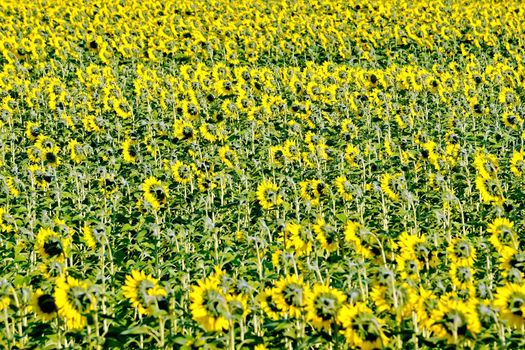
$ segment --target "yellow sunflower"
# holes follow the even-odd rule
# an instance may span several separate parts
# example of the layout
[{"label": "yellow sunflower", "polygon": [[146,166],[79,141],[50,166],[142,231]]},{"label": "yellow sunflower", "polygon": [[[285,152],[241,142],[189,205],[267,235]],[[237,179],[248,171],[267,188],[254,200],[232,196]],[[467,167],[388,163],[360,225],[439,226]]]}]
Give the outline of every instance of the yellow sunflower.
[{"label": "yellow sunflower", "polygon": [[199,281],[197,286],[193,286],[189,296],[190,298],[190,308],[193,319],[201,325],[207,332],[220,332],[229,328],[229,322],[227,318],[228,314],[228,306],[226,298],[219,287],[217,279],[213,278],[206,278],[206,279]]},{"label": "yellow sunflower", "polygon": [[504,286],[497,288],[494,302],[494,306],[498,308],[501,319],[506,320],[511,327],[520,328],[525,325],[525,285],[515,283],[511,283]]},{"label": "yellow sunflower", "polygon": [[282,197],[279,193],[279,187],[272,182],[267,180],[263,180],[258,186],[256,195],[259,202],[262,208],[268,210],[281,205],[284,203]]},{"label": "yellow sunflower", "polygon": [[63,276],[56,279],[55,302],[58,309],[58,315],[65,319],[68,329],[77,330],[84,328],[87,323],[86,314],[96,309],[96,299],[90,288],[89,282],[83,281],[79,281],[72,277],[65,277]]},{"label": "yellow sunflower", "polygon": [[61,235],[48,228],[40,228],[40,229],[36,237],[35,248],[44,259],[54,259],[60,262],[64,262],[65,258],[67,258],[69,253],[71,242],[71,237],[64,237]]},{"label": "yellow sunflower", "polygon": [[58,309],[55,302],[55,298],[53,294],[46,293],[41,290],[43,289],[37,289],[32,296],[31,305],[33,310],[39,318],[45,321],[48,321],[56,317]]},{"label": "yellow sunflower", "polygon": [[344,293],[327,285],[320,284],[316,284],[306,296],[306,308],[308,321],[311,322],[314,327],[320,330],[321,329],[328,331],[333,323],[336,322],[339,311],[346,299],[346,297]]},{"label": "yellow sunflower", "polygon": [[298,318],[302,315],[306,300],[306,296],[309,292],[309,288],[304,282],[302,276],[298,277],[294,275],[290,275],[279,280],[275,284],[273,298],[277,306],[281,311],[281,315],[286,318]]},{"label": "yellow sunflower", "polygon": [[370,308],[369,309],[363,301],[358,303],[342,306],[339,312],[338,319],[338,323],[344,328],[341,331],[350,347],[368,350],[384,348],[388,345],[389,339],[384,333],[384,321],[376,317]]},{"label": "yellow sunflower", "polygon": [[131,275],[126,276],[125,284],[122,288],[124,296],[129,300],[133,307],[137,308],[138,312],[143,315],[152,315],[156,308],[159,309],[165,309],[167,305],[166,298],[167,293],[165,289],[158,285],[158,280],[151,277],[151,275],[147,275],[141,271],[133,270]]},{"label": "yellow sunflower", "polygon": [[168,195],[168,191],[167,187],[154,177],[150,175],[145,181],[142,186],[142,189],[144,193],[144,200],[155,210],[159,210],[167,201]]}]

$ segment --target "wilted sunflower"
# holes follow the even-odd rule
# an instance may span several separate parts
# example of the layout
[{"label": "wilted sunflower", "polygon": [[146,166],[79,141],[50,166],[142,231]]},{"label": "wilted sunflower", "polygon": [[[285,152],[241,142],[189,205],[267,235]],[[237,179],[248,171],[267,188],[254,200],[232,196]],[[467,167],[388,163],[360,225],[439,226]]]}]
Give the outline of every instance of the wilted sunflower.
[{"label": "wilted sunflower", "polygon": [[88,282],[84,281],[79,281],[72,277],[62,277],[57,278],[55,290],[55,302],[60,316],[65,318],[67,327],[72,330],[78,330],[84,328],[87,322],[86,314],[96,309],[96,300],[95,296],[91,290]]},{"label": "wilted sunflower", "polygon": [[306,296],[306,301],[307,319],[312,323],[315,328],[328,331],[333,323],[336,322],[339,311],[346,299],[344,293],[327,285],[316,284]]},{"label": "wilted sunflower", "polygon": [[35,248],[40,254],[44,259],[54,259],[60,262],[64,262],[65,258],[67,257],[69,252],[71,241],[71,237],[64,237],[61,235],[48,228],[40,228],[40,229],[36,237]]},{"label": "wilted sunflower", "polygon": [[125,284],[122,288],[124,296],[129,300],[133,307],[137,308],[138,312],[143,315],[152,315],[155,309],[165,309],[167,305],[166,297],[167,293],[165,289],[158,285],[158,280],[151,277],[151,275],[147,275],[141,271],[133,270],[131,275],[126,276],[126,280]]},{"label": "wilted sunflower", "polygon": [[55,300],[55,295],[43,292],[42,289],[37,289],[33,294],[31,303],[33,311],[35,312],[38,317],[45,321],[48,321],[56,317],[58,309]]},{"label": "wilted sunflower", "polygon": [[168,196],[168,191],[167,187],[162,184],[159,180],[152,176],[148,177],[142,185],[142,189],[144,193],[144,200],[151,205],[154,210],[159,210],[162,205],[166,204]]}]

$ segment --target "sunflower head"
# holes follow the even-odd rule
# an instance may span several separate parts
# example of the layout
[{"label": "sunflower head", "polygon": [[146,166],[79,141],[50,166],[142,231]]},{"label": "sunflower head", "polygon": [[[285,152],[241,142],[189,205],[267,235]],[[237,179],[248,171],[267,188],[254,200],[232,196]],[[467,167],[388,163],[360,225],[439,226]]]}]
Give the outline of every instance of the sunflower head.
[{"label": "sunflower head", "polygon": [[54,318],[57,314],[58,309],[55,300],[55,296],[51,293],[47,293],[39,289],[35,291],[32,297],[32,305],[33,309],[37,315],[37,316],[46,321]]}]

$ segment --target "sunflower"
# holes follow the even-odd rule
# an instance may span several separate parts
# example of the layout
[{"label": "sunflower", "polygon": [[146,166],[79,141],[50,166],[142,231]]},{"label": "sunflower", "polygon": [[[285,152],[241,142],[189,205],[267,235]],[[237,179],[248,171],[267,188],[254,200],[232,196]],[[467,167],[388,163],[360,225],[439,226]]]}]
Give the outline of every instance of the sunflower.
[{"label": "sunflower", "polygon": [[322,248],[328,252],[335,251],[338,247],[338,232],[337,228],[331,225],[327,224],[323,218],[318,218],[315,224],[312,224],[313,230],[316,234],[317,239],[321,245]]},{"label": "sunflower", "polygon": [[371,250],[363,243],[363,239],[368,240],[372,234],[366,227],[359,223],[348,220],[345,226],[345,241],[353,245],[355,252],[365,258],[370,258],[373,254]]},{"label": "sunflower", "polygon": [[478,150],[475,155],[474,160],[474,165],[478,173],[483,179],[487,180],[495,177],[497,174],[499,168],[499,164],[498,160],[496,156],[485,152],[481,150]]},{"label": "sunflower", "polygon": [[219,156],[221,160],[227,167],[231,168],[235,168],[238,164],[239,163],[239,159],[236,151],[232,149],[228,146],[224,146],[219,149]]},{"label": "sunflower", "polygon": [[137,141],[131,139],[131,138],[127,138],[123,141],[122,146],[122,150],[123,160],[127,163],[135,163],[137,159],[138,151],[138,145]]},{"label": "sunflower", "polygon": [[352,186],[351,184],[345,176],[340,176],[335,179],[335,186],[339,194],[344,201],[351,201],[353,197],[352,192]]},{"label": "sunflower", "polygon": [[9,216],[7,210],[1,207],[0,208],[0,232],[4,233],[8,233],[12,231],[12,225],[7,222],[9,221],[5,219]]},{"label": "sunflower", "polygon": [[473,247],[471,242],[467,239],[454,238],[456,239],[452,239],[447,249],[447,253],[453,264],[468,266],[473,266],[476,259],[476,251],[475,247]]},{"label": "sunflower", "polygon": [[142,315],[152,315],[156,307],[160,309],[163,307],[166,301],[166,297],[167,293],[165,289],[158,285],[158,280],[151,277],[151,275],[147,275],[141,271],[133,270],[131,275],[126,276],[125,284],[122,288],[123,294],[138,311]]},{"label": "sunflower", "polygon": [[216,278],[206,278],[206,279],[199,281],[197,286],[193,286],[189,296],[190,298],[190,308],[193,319],[199,323],[207,332],[220,332],[229,328],[228,313],[228,304],[226,298],[219,287]]},{"label": "sunflower", "polygon": [[509,251],[504,252],[500,258],[500,268],[502,271],[502,276],[510,281],[521,281],[525,276],[525,253],[519,250]]},{"label": "sunflower", "polygon": [[91,227],[87,225],[85,225],[82,229],[83,236],[83,240],[87,247],[93,250],[97,247],[96,246],[97,241],[95,236]]},{"label": "sunflower", "polygon": [[523,120],[517,113],[513,113],[508,111],[504,113],[503,113],[501,117],[501,119],[506,126],[514,130],[516,130],[517,129],[519,125],[523,124]]},{"label": "sunflower", "polygon": [[45,321],[48,321],[56,317],[58,309],[55,302],[55,298],[53,294],[45,293],[41,289],[37,289],[33,294],[32,298],[31,303],[32,308],[38,317]]},{"label": "sunflower", "polygon": [[507,255],[511,254],[517,250],[518,246],[518,241],[514,229],[514,223],[506,218],[497,218],[487,227],[487,232],[491,234],[489,238],[489,242],[493,245],[497,252],[503,255]]},{"label": "sunflower", "polygon": [[432,311],[429,321],[430,328],[436,336],[446,339],[449,344],[457,344],[460,339],[474,338],[481,330],[481,325],[477,315],[475,299],[466,302],[447,296],[443,296],[439,301],[436,309]]},{"label": "sunflower", "polygon": [[313,206],[319,205],[320,201],[320,197],[323,192],[324,188],[324,184],[319,180],[312,179],[314,180],[310,180],[304,181],[299,182],[300,190],[300,195],[302,199]]},{"label": "sunflower", "polygon": [[174,178],[177,183],[184,184],[191,182],[195,174],[195,167],[191,165],[187,165],[180,161],[176,161],[171,167],[171,170]]},{"label": "sunflower", "polygon": [[71,241],[71,237],[64,237],[61,235],[48,228],[40,228],[40,229],[36,237],[35,248],[40,254],[43,258],[47,260],[52,259],[62,262],[68,257]]},{"label": "sunflower", "polygon": [[117,183],[115,180],[113,175],[107,174],[103,174],[98,180],[99,186],[101,191],[104,195],[108,196],[116,192],[117,192],[118,188]]},{"label": "sunflower", "polygon": [[174,135],[177,140],[182,140],[188,142],[193,142],[195,139],[197,135],[197,131],[191,123],[187,121],[181,120],[177,120],[174,125]]},{"label": "sunflower", "polygon": [[341,306],[337,320],[343,328],[341,331],[350,347],[368,350],[374,349],[385,348],[389,341],[383,331],[384,325],[384,321],[376,317],[373,313],[371,309],[366,306],[362,301],[354,304]]},{"label": "sunflower", "polygon": [[272,288],[267,288],[258,295],[259,306],[271,320],[275,321],[280,318],[280,309],[275,303],[273,296],[275,292]]},{"label": "sunflower", "polygon": [[142,189],[144,193],[144,200],[151,205],[154,210],[159,210],[161,206],[167,202],[168,194],[168,190],[166,186],[165,186],[158,180],[154,176],[149,176],[142,185]]},{"label": "sunflower", "polygon": [[80,164],[86,157],[86,155],[84,149],[80,143],[75,139],[69,140],[70,157],[73,162],[77,164]]},{"label": "sunflower", "polygon": [[378,313],[387,312],[396,316],[398,320],[405,319],[411,316],[417,299],[417,294],[415,290],[406,283],[403,283],[399,285],[375,285],[370,292],[370,297],[376,306]]},{"label": "sunflower", "polygon": [[256,195],[262,208],[268,210],[281,205],[284,203],[282,197],[279,193],[279,187],[275,184],[267,180],[263,180],[258,186]]},{"label": "sunflower", "polygon": [[38,123],[32,122],[30,121],[26,123],[26,127],[25,131],[26,137],[32,141],[36,140],[38,136],[42,135],[42,131]]},{"label": "sunflower", "polygon": [[473,288],[473,284],[475,281],[474,275],[475,271],[472,267],[472,265],[463,265],[457,262],[452,262],[449,273],[452,285],[460,290],[469,290]]},{"label": "sunflower", "polygon": [[507,322],[512,327],[519,328],[525,326],[525,285],[515,283],[511,283],[504,286],[497,288],[494,301],[494,305],[499,311],[500,317]]},{"label": "sunflower", "polygon": [[298,277],[294,275],[290,275],[275,282],[275,285],[273,297],[277,306],[281,311],[282,317],[299,318],[303,313],[304,305],[305,307],[306,296],[309,292],[309,288],[304,282],[302,276]]},{"label": "sunflower", "polygon": [[346,297],[344,293],[327,285],[320,284],[316,284],[306,296],[306,309],[308,322],[311,322],[316,329],[328,331],[332,324],[336,322],[339,311],[346,299]]},{"label": "sunflower", "polygon": [[513,174],[517,177],[521,177],[525,168],[525,151],[521,150],[519,151],[514,151],[510,161],[510,169]]},{"label": "sunflower", "polygon": [[402,175],[400,174],[391,175],[391,174],[386,173],[381,176],[380,185],[381,189],[385,195],[393,201],[397,201],[400,199],[400,195],[399,188],[401,184]]},{"label": "sunflower", "polygon": [[250,310],[248,306],[248,296],[240,294],[235,295],[233,294],[226,295],[227,313],[227,319],[234,321],[245,319],[248,314],[249,314]]},{"label": "sunflower", "polygon": [[90,285],[85,281],[79,281],[72,277],[62,277],[57,278],[55,292],[55,302],[58,309],[58,315],[65,318],[67,327],[72,330],[78,330],[84,328],[87,322],[86,314],[94,310],[96,306],[96,299],[90,289]]},{"label": "sunflower", "polygon": [[485,178],[481,175],[477,175],[475,181],[476,187],[480,193],[481,198],[484,203],[495,205],[501,205],[505,202],[505,198],[503,196],[503,191],[500,184],[497,179],[493,178]]}]

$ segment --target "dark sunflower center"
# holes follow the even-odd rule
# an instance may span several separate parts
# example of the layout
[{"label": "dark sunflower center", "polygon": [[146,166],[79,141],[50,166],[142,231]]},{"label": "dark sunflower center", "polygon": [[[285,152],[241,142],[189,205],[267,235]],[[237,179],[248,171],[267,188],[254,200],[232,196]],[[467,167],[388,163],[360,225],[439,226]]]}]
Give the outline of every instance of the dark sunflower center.
[{"label": "dark sunflower center", "polygon": [[56,156],[53,152],[46,152],[45,157],[48,162],[52,163],[56,162],[57,157]]},{"label": "dark sunflower center", "polygon": [[63,253],[63,248],[62,243],[59,238],[55,238],[54,237],[49,239],[44,243],[44,249],[45,253],[51,257],[59,256],[59,255]]},{"label": "dark sunflower center", "polygon": [[49,314],[53,313],[57,311],[57,307],[54,300],[53,296],[52,296],[48,294],[43,294],[38,297],[37,302],[40,309],[43,313]]},{"label": "dark sunflower center", "polygon": [[162,188],[158,188],[153,192],[154,194],[156,199],[160,202],[161,202],[166,199],[166,194],[165,194],[163,189]]},{"label": "dark sunflower center", "polygon": [[185,128],[184,126],[183,132],[183,136],[186,138],[191,138],[193,135],[193,129],[191,127],[187,126]]}]

